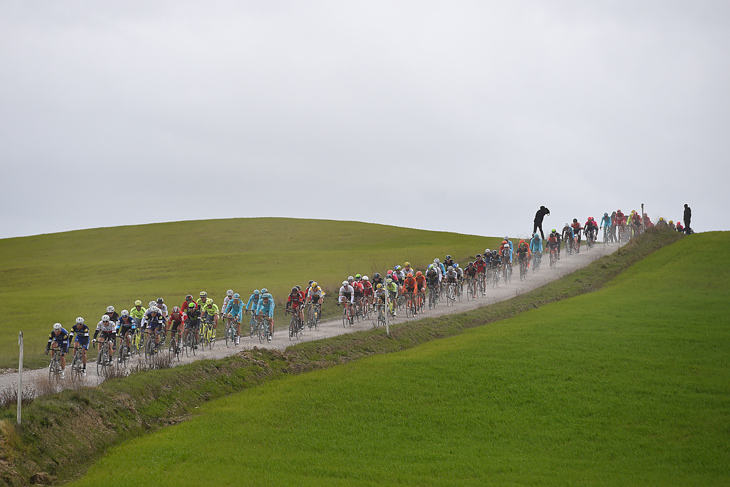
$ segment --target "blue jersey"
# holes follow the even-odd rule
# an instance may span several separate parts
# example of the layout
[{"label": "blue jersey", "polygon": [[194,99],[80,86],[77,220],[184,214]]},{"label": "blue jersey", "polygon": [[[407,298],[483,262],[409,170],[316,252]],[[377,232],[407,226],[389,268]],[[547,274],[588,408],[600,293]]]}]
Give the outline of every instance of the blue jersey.
[{"label": "blue jersey", "polygon": [[224,314],[231,314],[240,320],[242,318],[244,307],[242,300],[238,299],[230,299],[226,306],[225,305]]},{"label": "blue jersey", "polygon": [[542,239],[538,237],[533,237],[530,241],[530,249],[532,253],[542,253],[543,251]]},{"label": "blue jersey", "polygon": [[260,299],[256,312],[258,314],[263,313],[263,314],[273,318],[274,311],[275,305],[273,298],[268,300],[268,304],[265,304],[263,299]]},{"label": "blue jersey", "polygon": [[258,305],[260,298],[260,294],[255,294],[255,293],[250,296],[250,297],[246,306],[246,310],[251,310],[255,313],[258,307]]},{"label": "blue jersey", "polygon": [[609,216],[604,216],[601,221],[601,227],[605,227],[610,228],[611,226],[611,220]]}]

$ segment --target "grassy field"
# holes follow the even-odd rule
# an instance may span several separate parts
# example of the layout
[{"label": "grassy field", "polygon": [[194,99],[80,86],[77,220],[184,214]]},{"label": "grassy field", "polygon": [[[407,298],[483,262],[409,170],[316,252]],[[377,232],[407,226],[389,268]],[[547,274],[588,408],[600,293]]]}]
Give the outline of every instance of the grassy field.
[{"label": "grassy field", "polygon": [[492,485],[514,484],[547,485],[727,485],[730,481],[730,402],[729,321],[724,312],[730,297],[730,233],[709,233],[688,237],[648,257],[599,291],[546,306],[506,320],[401,352],[362,360],[344,366],[281,380],[201,406],[194,419],[115,447],[76,485],[95,485],[107,481],[138,485],[220,484],[291,485]]},{"label": "grassy field", "polygon": [[[188,293],[197,296],[204,289],[220,305],[227,289],[232,288],[247,298],[254,289],[266,287],[274,294],[280,313],[290,288],[297,284],[305,286],[310,279],[315,279],[332,295],[345,277],[358,273],[372,274],[409,260],[413,265],[422,267],[435,258],[451,254],[457,259],[464,259],[496,244],[497,239],[441,232],[434,232],[355,222],[263,218],[247,219],[194,221],[96,229],[0,240],[0,342],[16,344],[18,331],[24,331],[26,367],[41,367],[47,363],[42,353],[53,323],[60,322],[68,328],[81,315],[93,330],[108,305],[114,305],[117,310],[130,309],[137,298],[146,303],[161,296],[169,306],[180,305]],[[18,347],[0,348],[0,367],[17,367]],[[333,311],[333,305],[323,309]]]}]

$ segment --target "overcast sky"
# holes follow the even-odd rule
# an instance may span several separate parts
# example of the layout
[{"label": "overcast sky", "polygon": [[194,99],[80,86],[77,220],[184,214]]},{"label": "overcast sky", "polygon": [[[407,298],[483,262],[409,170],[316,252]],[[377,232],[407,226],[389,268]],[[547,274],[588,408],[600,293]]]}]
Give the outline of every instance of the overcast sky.
[{"label": "overcast sky", "polygon": [[699,231],[730,228],[727,218],[730,142],[730,3],[726,1],[422,1],[103,1],[5,1],[0,2],[0,167],[2,176],[0,238],[95,227],[208,218],[279,216],[353,220],[484,235],[528,235],[538,206],[549,206],[546,228],[616,210],[646,209],[651,218],[681,219],[684,202],[693,208],[693,227]]}]

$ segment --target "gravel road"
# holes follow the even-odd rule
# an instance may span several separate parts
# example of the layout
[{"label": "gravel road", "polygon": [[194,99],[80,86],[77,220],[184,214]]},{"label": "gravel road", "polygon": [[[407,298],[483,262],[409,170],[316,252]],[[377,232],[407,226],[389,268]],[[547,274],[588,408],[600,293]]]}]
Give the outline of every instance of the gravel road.
[{"label": "gravel road", "polygon": [[[543,258],[542,265],[538,273],[529,272],[526,280],[521,282],[519,278],[519,272],[515,264],[512,282],[506,285],[502,283],[495,289],[489,286],[485,296],[468,302],[465,297],[453,306],[447,307],[443,301],[434,311],[426,309],[422,316],[429,317],[462,312],[505,300],[553,281],[589,264],[593,261],[618,249],[616,244],[605,246],[599,244],[590,249],[583,245],[581,253],[566,257],[564,252],[555,269],[549,269],[547,258]],[[254,347],[284,350],[293,343],[288,339],[288,320],[276,322],[275,335],[271,343],[260,344],[257,338],[242,337],[240,345],[228,348],[220,338],[212,350],[199,351],[195,357],[181,357],[180,364],[192,362],[193,360],[222,358]],[[373,320],[355,322],[352,327],[343,328],[341,318],[320,323],[318,330],[306,331],[298,341],[309,341],[322,339],[350,332],[372,328]],[[24,370],[23,375],[23,384],[30,384],[48,377],[48,368],[33,370]],[[0,375],[0,391],[11,387],[17,388],[18,372],[7,372]],[[87,367],[88,373],[85,379],[85,385],[94,386],[101,381],[96,372],[96,362],[90,362]],[[400,313],[391,323],[399,323],[408,319]],[[60,384],[68,385],[68,378]],[[329,299],[326,305],[335,305]],[[70,366],[66,375],[70,377]],[[137,360],[133,357],[131,363]]]}]

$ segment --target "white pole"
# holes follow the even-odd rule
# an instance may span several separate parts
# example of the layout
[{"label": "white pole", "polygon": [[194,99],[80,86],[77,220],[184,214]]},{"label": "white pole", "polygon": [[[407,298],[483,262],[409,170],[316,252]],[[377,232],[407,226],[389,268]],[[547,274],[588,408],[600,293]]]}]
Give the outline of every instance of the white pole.
[{"label": "white pole", "polygon": [[19,375],[17,397],[17,422],[19,426],[21,423],[21,418],[22,396],[22,382],[23,360],[23,333],[24,332],[20,331],[18,340],[19,346]]}]

